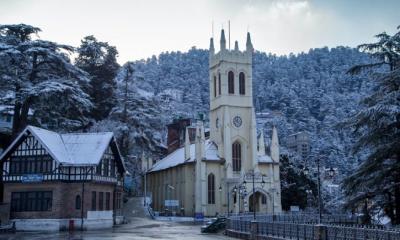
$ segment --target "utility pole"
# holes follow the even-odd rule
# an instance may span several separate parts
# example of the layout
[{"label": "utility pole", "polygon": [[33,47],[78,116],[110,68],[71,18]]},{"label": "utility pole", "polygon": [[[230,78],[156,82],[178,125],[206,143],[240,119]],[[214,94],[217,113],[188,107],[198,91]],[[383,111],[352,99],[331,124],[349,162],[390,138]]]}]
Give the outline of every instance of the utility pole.
[{"label": "utility pole", "polygon": [[320,160],[318,157],[317,161],[318,183],[318,208],[319,212],[318,223],[321,224],[322,213],[321,200],[321,191],[320,186],[321,188],[320,175]]},{"label": "utility pole", "polygon": [[[149,158],[146,159],[146,164],[143,170],[144,172],[144,206],[147,206],[147,171],[149,168]],[[142,153],[142,167],[143,165],[143,161],[145,161],[144,153]]]}]

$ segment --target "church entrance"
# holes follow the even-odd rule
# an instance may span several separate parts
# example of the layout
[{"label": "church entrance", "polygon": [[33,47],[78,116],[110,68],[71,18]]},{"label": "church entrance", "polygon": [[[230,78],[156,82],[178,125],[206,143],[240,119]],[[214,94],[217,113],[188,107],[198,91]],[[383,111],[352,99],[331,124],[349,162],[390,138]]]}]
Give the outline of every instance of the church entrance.
[{"label": "church entrance", "polygon": [[[257,212],[257,213],[261,211],[261,205],[265,204],[264,201],[266,201],[266,196],[263,194],[259,192],[255,192],[255,193],[250,195],[248,205],[249,203],[249,211],[252,212]],[[253,199],[254,198],[256,199]]]}]

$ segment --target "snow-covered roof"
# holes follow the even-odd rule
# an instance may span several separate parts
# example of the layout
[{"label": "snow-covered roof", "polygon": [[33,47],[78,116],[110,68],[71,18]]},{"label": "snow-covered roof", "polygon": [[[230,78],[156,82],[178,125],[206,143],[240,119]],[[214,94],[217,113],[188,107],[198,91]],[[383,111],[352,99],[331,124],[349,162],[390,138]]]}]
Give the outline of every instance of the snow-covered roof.
[{"label": "snow-covered roof", "polygon": [[[13,115],[14,113],[14,106],[10,105],[0,105],[0,113],[3,114]],[[33,114],[33,110],[31,109],[29,109],[28,114],[30,116],[34,115]]]},{"label": "snow-covered roof", "polygon": [[[60,163],[67,165],[97,165],[100,161],[104,153],[113,139],[113,132],[87,133],[78,133],[60,134],[55,132],[32,126],[27,126],[25,129],[3,153],[0,157],[1,160],[28,131],[38,139],[38,140],[53,158]],[[124,170],[126,170],[122,157],[120,157]]]},{"label": "snow-covered roof", "polygon": [[[177,166],[188,162],[195,162],[195,144],[191,144],[190,147],[190,159],[186,160],[185,159],[185,152],[184,147],[179,148],[162,159],[154,164],[152,168],[151,168],[149,172],[153,172],[162,170]],[[205,160],[217,161],[221,159],[218,155],[218,152],[217,145],[213,142],[209,140],[206,140],[205,145]]]},{"label": "snow-covered roof", "polygon": [[258,159],[258,162],[261,163],[273,163],[273,162],[272,158],[268,155],[257,155]]}]

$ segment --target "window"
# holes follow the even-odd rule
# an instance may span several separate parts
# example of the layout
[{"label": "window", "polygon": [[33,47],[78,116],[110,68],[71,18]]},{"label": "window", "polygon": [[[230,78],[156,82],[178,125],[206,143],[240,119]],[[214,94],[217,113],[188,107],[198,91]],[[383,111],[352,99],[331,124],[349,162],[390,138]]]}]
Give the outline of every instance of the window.
[{"label": "window", "polygon": [[9,171],[10,175],[32,174],[37,173],[48,173],[52,171],[53,165],[53,160],[47,152],[36,139],[32,136],[28,136],[18,147],[12,154],[10,158],[10,167]]},{"label": "window", "polygon": [[232,157],[233,171],[237,172],[241,171],[241,144],[238,142],[234,142],[232,146]]},{"label": "window", "polygon": [[215,75],[214,77],[213,83],[214,85],[214,97],[218,96],[217,95],[217,83]]},{"label": "window", "polygon": [[101,159],[100,163],[96,166],[96,174],[98,175],[102,175],[102,164],[103,166],[102,162],[103,162]]},{"label": "window", "polygon": [[96,205],[97,201],[96,196],[96,192],[94,191],[92,191],[92,202],[91,211],[96,211]]},{"label": "window", "polygon": [[109,176],[109,167],[110,159],[106,158],[105,157],[103,161],[104,165],[104,176]]},{"label": "window", "polygon": [[34,192],[12,192],[11,197],[11,211],[14,212],[37,211],[51,211],[52,207],[52,192],[50,191],[38,191]]},{"label": "window", "polygon": [[106,192],[106,210],[110,210],[110,192]]},{"label": "window", "polygon": [[210,173],[208,176],[208,204],[215,204],[215,178],[214,174]]},{"label": "window", "polygon": [[81,199],[80,195],[77,195],[75,201],[75,209],[79,210],[80,208],[81,210]]},{"label": "window", "polygon": [[267,204],[267,198],[265,194],[261,194],[261,202],[263,205]]},{"label": "window", "polygon": [[242,71],[239,75],[239,92],[241,95],[245,95],[245,75]]},{"label": "window", "polygon": [[104,208],[104,194],[103,192],[99,192],[99,209],[101,212]]},{"label": "window", "polygon": [[221,95],[221,75],[219,72],[218,77],[218,94]]},{"label": "window", "polygon": [[229,71],[228,76],[228,93],[230,94],[234,94],[234,73],[231,71]]},{"label": "window", "polygon": [[116,170],[115,161],[112,161],[111,164],[111,177],[115,177],[116,173],[115,172]]}]

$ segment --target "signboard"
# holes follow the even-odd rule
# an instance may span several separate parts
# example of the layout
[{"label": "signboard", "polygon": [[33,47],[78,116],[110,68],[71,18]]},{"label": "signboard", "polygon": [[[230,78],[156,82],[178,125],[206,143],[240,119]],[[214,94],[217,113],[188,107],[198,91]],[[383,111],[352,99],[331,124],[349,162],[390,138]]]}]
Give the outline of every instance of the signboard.
[{"label": "signboard", "polygon": [[202,213],[195,213],[195,220],[203,220],[204,218],[204,214]]},{"label": "signboard", "polygon": [[25,183],[42,182],[43,180],[43,175],[41,174],[27,174],[22,176],[21,181]]},{"label": "signboard", "polygon": [[178,207],[179,205],[179,200],[165,200],[165,206],[168,207]]}]

